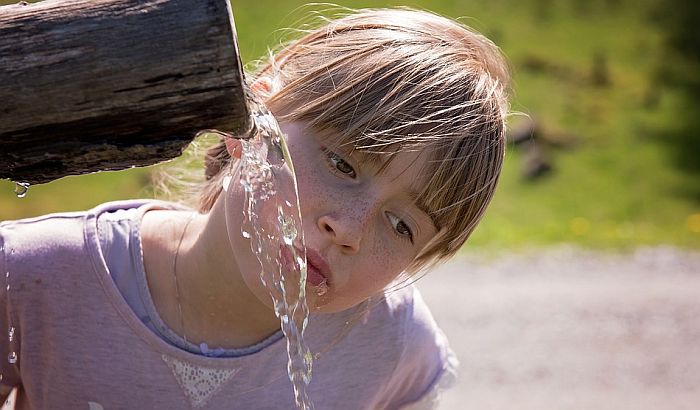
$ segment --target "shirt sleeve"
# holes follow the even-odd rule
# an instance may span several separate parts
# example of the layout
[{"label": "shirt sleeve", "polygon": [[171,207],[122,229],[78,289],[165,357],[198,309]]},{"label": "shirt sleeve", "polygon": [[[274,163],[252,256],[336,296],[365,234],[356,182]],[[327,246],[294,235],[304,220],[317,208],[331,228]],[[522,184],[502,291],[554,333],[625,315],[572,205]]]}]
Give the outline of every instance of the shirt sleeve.
[{"label": "shirt sleeve", "polygon": [[450,387],[455,382],[458,363],[456,357],[450,348],[445,336],[437,325],[430,312],[417,291],[414,291],[413,302],[405,315],[404,324],[403,351],[398,362],[387,388],[387,399],[385,408],[390,409],[414,410],[431,409],[436,408],[442,391]]},{"label": "shirt sleeve", "polygon": [[[12,315],[12,305],[9,297],[11,290],[11,273],[9,273],[8,260],[9,252],[5,245],[4,229],[0,225],[0,377],[0,383],[12,387],[16,386],[20,384],[20,377],[18,365],[20,353],[19,349],[20,343],[20,337],[19,332],[14,325],[15,321]],[[8,292],[8,285],[10,289]]]}]

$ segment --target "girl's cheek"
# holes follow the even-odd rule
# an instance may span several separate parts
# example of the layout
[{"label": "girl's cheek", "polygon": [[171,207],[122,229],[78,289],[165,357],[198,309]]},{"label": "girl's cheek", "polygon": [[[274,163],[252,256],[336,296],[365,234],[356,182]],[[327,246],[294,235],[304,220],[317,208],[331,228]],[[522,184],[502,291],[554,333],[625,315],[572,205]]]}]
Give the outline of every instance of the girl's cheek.
[{"label": "girl's cheek", "polygon": [[328,196],[333,194],[332,187],[324,179],[321,173],[323,171],[316,168],[312,168],[303,173],[298,181],[300,193],[303,193],[308,199],[312,199],[315,201],[321,201]]}]

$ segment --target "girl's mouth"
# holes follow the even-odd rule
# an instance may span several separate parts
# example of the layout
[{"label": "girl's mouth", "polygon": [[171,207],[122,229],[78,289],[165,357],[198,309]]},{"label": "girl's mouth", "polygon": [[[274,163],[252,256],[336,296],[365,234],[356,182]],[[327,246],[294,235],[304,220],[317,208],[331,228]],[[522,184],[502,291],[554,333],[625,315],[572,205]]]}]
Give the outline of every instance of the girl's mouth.
[{"label": "girl's mouth", "polygon": [[316,267],[311,264],[312,263],[307,262],[307,282],[315,286],[319,286],[322,284],[327,285],[327,279],[320,274]]},{"label": "girl's mouth", "polygon": [[313,249],[306,247],[307,267],[307,281],[317,288],[317,294],[321,296],[326,293],[330,284],[331,272],[328,264],[323,256]]},{"label": "girl's mouth", "polygon": [[[307,248],[306,252],[307,260],[307,283],[315,287],[322,288],[326,291],[329,283],[330,271],[324,258],[314,250]],[[294,260],[294,256],[288,246],[282,246],[281,251],[283,271],[299,273],[299,264]],[[295,249],[298,255],[303,255],[303,251],[295,247]]]}]

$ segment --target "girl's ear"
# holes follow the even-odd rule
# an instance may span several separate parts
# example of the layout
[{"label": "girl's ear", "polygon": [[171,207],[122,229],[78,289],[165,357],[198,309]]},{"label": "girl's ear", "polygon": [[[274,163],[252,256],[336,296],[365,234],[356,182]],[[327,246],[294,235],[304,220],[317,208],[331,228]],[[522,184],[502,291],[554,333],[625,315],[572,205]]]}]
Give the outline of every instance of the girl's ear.
[{"label": "girl's ear", "polygon": [[240,159],[242,151],[241,142],[239,139],[228,137],[224,137],[224,141],[226,146],[227,151],[232,158]]},{"label": "girl's ear", "polygon": [[272,93],[273,84],[271,78],[264,76],[255,79],[251,86],[251,90],[256,94],[264,99],[270,96]]}]

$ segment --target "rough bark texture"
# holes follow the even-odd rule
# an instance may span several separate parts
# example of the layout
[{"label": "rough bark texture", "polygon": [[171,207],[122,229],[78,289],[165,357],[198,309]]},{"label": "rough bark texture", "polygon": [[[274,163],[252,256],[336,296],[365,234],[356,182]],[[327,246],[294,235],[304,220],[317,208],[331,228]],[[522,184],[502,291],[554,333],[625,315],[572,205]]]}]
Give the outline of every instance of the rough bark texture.
[{"label": "rough bark texture", "polygon": [[148,165],[178,156],[199,130],[210,128],[239,134],[251,126],[244,96],[241,64],[239,59],[231,10],[227,0],[46,0],[35,4],[24,3],[0,7],[0,177],[23,182],[40,183],[66,176],[102,170]]}]

